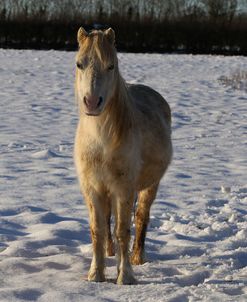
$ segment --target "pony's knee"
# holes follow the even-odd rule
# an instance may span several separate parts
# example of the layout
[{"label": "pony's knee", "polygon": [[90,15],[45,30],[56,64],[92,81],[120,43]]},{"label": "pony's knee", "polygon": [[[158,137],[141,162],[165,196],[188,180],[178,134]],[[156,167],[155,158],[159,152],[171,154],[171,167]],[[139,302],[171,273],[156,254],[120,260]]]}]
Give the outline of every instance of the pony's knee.
[{"label": "pony's knee", "polygon": [[102,228],[96,225],[94,225],[90,227],[91,233],[91,238],[93,243],[97,242],[102,245],[103,245],[103,244],[105,240],[105,236],[106,238],[104,228]]},{"label": "pony's knee", "polygon": [[117,227],[115,234],[118,244],[122,245],[123,244],[127,242],[129,242],[130,238],[130,228],[128,227],[119,227],[118,229]]}]

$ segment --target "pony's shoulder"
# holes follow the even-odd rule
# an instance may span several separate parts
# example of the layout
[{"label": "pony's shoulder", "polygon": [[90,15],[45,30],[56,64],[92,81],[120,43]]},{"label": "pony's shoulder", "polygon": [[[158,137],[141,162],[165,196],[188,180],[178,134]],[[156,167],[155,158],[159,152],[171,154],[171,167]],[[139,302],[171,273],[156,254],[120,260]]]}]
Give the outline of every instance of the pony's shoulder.
[{"label": "pony's shoulder", "polygon": [[131,84],[127,83],[127,88],[130,96],[135,104],[137,109],[146,115],[150,115],[150,113],[159,112],[163,112],[165,116],[165,117],[169,124],[171,123],[171,110],[169,105],[162,95],[151,87],[141,84]]}]

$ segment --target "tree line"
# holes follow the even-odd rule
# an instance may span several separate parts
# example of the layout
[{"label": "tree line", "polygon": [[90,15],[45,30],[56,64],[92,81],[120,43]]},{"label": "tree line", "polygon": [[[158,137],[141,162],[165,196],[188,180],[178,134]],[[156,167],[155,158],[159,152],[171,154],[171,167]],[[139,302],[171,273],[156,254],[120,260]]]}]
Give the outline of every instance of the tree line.
[{"label": "tree line", "polygon": [[48,49],[52,48],[56,49],[73,50],[77,48],[76,35],[77,29],[82,25],[87,29],[113,27],[117,35],[117,48],[122,51],[139,52],[171,52],[194,53],[247,54],[247,0],[99,0],[0,0],[0,47]]}]

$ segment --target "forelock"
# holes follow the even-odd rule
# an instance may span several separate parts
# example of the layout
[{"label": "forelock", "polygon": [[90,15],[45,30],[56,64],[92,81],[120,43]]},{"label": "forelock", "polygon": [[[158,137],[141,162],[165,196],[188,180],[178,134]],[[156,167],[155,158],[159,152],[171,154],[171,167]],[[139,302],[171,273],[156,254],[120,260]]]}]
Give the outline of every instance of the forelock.
[{"label": "forelock", "polygon": [[97,57],[102,65],[105,66],[110,63],[114,61],[114,56],[116,55],[114,47],[110,44],[105,36],[103,31],[99,30],[94,30],[90,32],[88,36],[80,47],[79,51],[79,55],[88,55],[92,58]]}]

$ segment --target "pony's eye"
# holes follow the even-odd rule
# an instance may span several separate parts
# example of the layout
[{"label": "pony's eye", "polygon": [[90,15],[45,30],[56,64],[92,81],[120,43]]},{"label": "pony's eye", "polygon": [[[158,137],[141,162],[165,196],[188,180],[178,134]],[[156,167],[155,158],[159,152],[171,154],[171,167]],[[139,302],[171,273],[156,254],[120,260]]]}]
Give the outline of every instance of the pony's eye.
[{"label": "pony's eye", "polygon": [[82,70],[83,68],[83,67],[82,63],[78,62],[76,62],[76,64],[77,68]]},{"label": "pony's eye", "polygon": [[109,67],[108,65],[108,70],[113,70],[114,69],[114,65],[112,63]]}]

